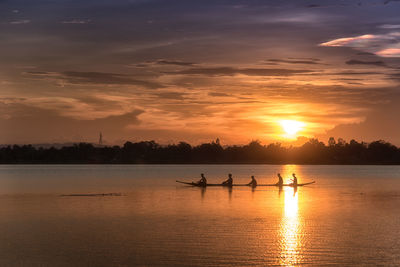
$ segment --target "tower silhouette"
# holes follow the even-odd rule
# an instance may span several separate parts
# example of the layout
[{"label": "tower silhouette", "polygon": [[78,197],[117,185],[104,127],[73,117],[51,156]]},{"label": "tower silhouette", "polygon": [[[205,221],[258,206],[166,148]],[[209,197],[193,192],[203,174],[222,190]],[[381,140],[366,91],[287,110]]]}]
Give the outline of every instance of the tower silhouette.
[{"label": "tower silhouette", "polygon": [[100,132],[99,135],[99,145],[103,145],[103,139],[102,132]]}]

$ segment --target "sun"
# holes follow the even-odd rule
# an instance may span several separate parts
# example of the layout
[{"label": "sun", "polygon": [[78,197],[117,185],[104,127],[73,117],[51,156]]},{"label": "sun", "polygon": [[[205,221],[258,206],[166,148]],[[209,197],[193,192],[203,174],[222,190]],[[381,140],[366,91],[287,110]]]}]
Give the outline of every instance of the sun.
[{"label": "sun", "polygon": [[282,120],[278,123],[280,123],[283,129],[288,136],[295,136],[305,125],[305,123],[299,121],[291,120]]}]

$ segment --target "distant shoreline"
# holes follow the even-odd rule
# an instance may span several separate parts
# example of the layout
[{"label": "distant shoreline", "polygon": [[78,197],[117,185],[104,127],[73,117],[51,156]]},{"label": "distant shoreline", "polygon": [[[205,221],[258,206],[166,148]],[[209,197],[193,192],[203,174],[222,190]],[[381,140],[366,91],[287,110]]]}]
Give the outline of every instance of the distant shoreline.
[{"label": "distant shoreline", "polygon": [[187,165],[192,164],[201,165],[206,164],[219,165],[228,164],[241,165],[260,164],[277,165],[287,164],[306,165],[400,165],[400,148],[381,140],[368,143],[352,140],[348,143],[340,139],[337,143],[332,137],[327,145],[315,139],[310,140],[300,147],[285,147],[278,143],[263,145],[256,141],[242,146],[221,146],[218,141],[194,146],[184,142],[170,145],[161,145],[153,141],[144,141],[135,143],[127,142],[122,146],[98,146],[88,143],[81,143],[59,148],[52,147],[48,148],[36,147],[29,145],[20,146],[16,145],[3,147],[0,148],[0,164],[45,164],[49,165],[60,164],[66,165],[77,164],[105,164],[109,165],[124,164],[169,165],[174,164]]}]

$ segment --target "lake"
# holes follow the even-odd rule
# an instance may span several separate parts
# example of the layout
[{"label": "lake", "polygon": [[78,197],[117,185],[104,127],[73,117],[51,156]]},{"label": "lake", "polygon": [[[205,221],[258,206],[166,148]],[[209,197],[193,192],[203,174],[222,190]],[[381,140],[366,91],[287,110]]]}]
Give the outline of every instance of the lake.
[{"label": "lake", "polygon": [[[312,265],[321,266],[329,264],[347,265],[371,265],[400,266],[400,166],[311,166],[287,165],[1,165],[0,170],[0,266],[180,266],[219,266]],[[261,187],[254,189],[244,187],[224,188],[220,187],[198,188],[177,184],[175,180],[191,181],[200,179],[200,173],[204,173],[210,183],[222,182],[232,172],[235,184],[249,182],[251,175],[255,175],[258,183],[275,183],[279,171],[287,182],[292,173],[296,173],[300,183],[315,180],[315,184],[295,189],[291,188]],[[97,194],[101,193],[120,193],[113,196],[64,196],[74,194]]]}]

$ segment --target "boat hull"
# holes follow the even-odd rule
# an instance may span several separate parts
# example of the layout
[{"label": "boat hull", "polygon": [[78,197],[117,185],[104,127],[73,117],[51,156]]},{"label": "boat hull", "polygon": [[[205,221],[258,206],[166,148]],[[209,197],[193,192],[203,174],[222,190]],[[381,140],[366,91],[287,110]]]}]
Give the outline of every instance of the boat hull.
[{"label": "boat hull", "polygon": [[[211,184],[203,185],[192,182],[185,182],[176,180],[177,183],[185,184],[187,185],[199,187],[209,187],[209,186],[213,187],[217,186],[224,187],[232,187],[243,186],[247,186],[251,187],[251,185],[245,184],[234,184],[230,186],[231,185],[215,184]],[[301,183],[296,185],[292,184],[284,184],[280,185],[276,184],[258,184],[257,187],[263,186],[267,186],[286,187],[295,187],[308,185],[313,184],[316,182],[314,181],[306,183]]]}]

